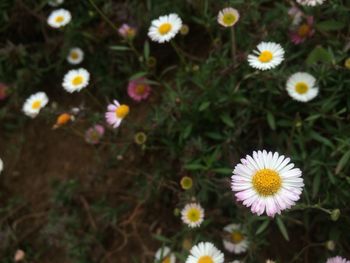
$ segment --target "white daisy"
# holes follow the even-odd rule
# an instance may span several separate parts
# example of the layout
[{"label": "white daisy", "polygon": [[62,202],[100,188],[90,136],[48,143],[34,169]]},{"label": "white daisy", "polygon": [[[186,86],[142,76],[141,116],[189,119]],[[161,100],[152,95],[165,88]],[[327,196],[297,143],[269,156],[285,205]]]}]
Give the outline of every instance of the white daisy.
[{"label": "white daisy", "polygon": [[75,65],[79,64],[83,61],[84,55],[84,53],[82,49],[77,47],[73,48],[71,48],[67,57],[67,61],[71,64]]},{"label": "white daisy", "polygon": [[304,185],[301,170],[298,168],[294,168],[294,164],[290,162],[290,158],[280,155],[276,151],[275,153],[264,151],[253,152],[253,157],[247,155],[245,159],[242,158],[240,163],[235,166],[232,177],[232,188],[238,201],[242,201],[245,206],[250,207],[252,212],[261,215],[266,211],[266,215],[273,217],[276,213],[280,214],[282,210],[287,209],[294,205],[297,200],[299,200]]},{"label": "white daisy", "polygon": [[257,46],[257,50],[253,50],[253,54],[248,55],[248,61],[250,66],[257,69],[262,70],[266,70],[274,68],[280,64],[284,59],[284,54],[285,52],[281,45],[276,43],[270,42],[262,42]]},{"label": "white daisy", "polygon": [[346,259],[339,256],[335,256],[337,257],[329,258],[327,259],[326,263],[350,263],[350,261]]},{"label": "white daisy", "polygon": [[192,203],[186,205],[181,212],[182,217],[182,221],[190,227],[192,228],[200,226],[204,219],[204,209],[199,205],[201,204]]},{"label": "white daisy", "polygon": [[232,253],[239,254],[244,253],[248,248],[249,243],[248,243],[247,239],[242,231],[241,226],[238,224],[230,224],[224,227],[224,231],[226,232],[225,236],[223,240],[223,244],[226,250],[227,250]]},{"label": "white daisy", "polygon": [[0,175],[3,170],[3,162],[1,158],[0,159]]},{"label": "white daisy", "polygon": [[265,263],[277,263],[274,261],[269,259],[265,261],[267,262]]},{"label": "white daisy", "polygon": [[227,7],[229,8],[225,8],[219,12],[217,19],[218,23],[225,27],[230,27],[236,24],[238,21],[240,17],[239,12],[235,9],[231,7]]},{"label": "white daisy", "polygon": [[314,6],[323,4],[326,0],[296,0],[297,2],[298,3],[305,6]]},{"label": "white daisy", "polygon": [[318,87],[315,86],[316,80],[311,74],[303,72],[299,72],[290,76],[288,80],[287,79],[286,87],[288,94],[294,99],[298,101],[305,102],[307,102],[313,99],[318,95],[319,91]]},{"label": "white daisy", "polygon": [[76,91],[79,91],[87,86],[89,82],[90,76],[89,72],[86,70],[82,68],[75,70],[70,70],[64,77],[62,85],[65,90],[70,93],[72,93]]},{"label": "white daisy", "polygon": [[171,252],[170,248],[166,246],[162,247],[163,248],[158,249],[155,255],[155,262],[158,263],[175,263],[176,259],[175,254]]},{"label": "white daisy", "polygon": [[22,109],[25,114],[26,115],[32,118],[36,117],[39,113],[42,108],[45,107],[49,100],[45,92],[37,92],[29,97],[25,102],[23,105]]},{"label": "white daisy", "polygon": [[160,43],[168,42],[169,41],[173,38],[174,38],[181,28],[182,25],[182,21],[180,17],[176,14],[171,14],[167,15],[161,16],[157,19],[152,21],[151,25],[148,32],[148,36],[154,41]]},{"label": "white daisy", "polygon": [[55,28],[59,28],[64,26],[68,24],[71,20],[71,14],[68,10],[64,9],[60,9],[52,11],[47,20],[48,24],[52,27]]},{"label": "white daisy", "polygon": [[208,242],[200,242],[200,243],[192,247],[190,251],[190,254],[186,260],[185,263],[223,263],[224,261],[224,254],[213,245],[212,243]]},{"label": "white daisy", "polygon": [[59,5],[63,4],[64,0],[49,0],[48,3],[50,6],[55,7],[59,6]]}]

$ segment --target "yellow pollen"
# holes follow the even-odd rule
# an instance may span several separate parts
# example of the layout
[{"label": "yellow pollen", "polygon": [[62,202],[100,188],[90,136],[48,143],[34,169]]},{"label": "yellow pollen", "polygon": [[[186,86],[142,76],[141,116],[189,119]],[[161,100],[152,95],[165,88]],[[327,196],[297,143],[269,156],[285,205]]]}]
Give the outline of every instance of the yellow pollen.
[{"label": "yellow pollen", "polygon": [[129,107],[128,106],[123,104],[124,105],[120,105],[115,111],[115,113],[117,117],[123,119],[127,114],[128,116],[129,111]]},{"label": "yellow pollen", "polygon": [[37,100],[38,101],[34,101],[32,104],[32,109],[35,109],[36,110],[40,108],[41,106],[41,101]]},{"label": "yellow pollen", "polygon": [[58,16],[55,18],[55,22],[58,23],[60,23],[64,21],[64,17],[62,16]]},{"label": "yellow pollen", "polygon": [[300,37],[305,37],[309,34],[311,29],[309,25],[308,24],[304,24],[299,27],[297,32]]},{"label": "yellow pollen", "polygon": [[241,242],[244,238],[244,237],[240,232],[236,231],[231,234],[231,239],[232,243],[237,244]]},{"label": "yellow pollen", "polygon": [[198,263],[214,263],[214,262],[211,256],[203,256],[199,258]]},{"label": "yellow pollen", "polygon": [[237,19],[235,15],[231,13],[228,13],[224,14],[223,18],[223,22],[224,24],[229,26],[230,25],[234,24],[235,23]]},{"label": "yellow pollen", "polygon": [[200,219],[200,214],[201,214],[199,210],[196,208],[191,208],[187,213],[187,219],[192,222],[194,222],[194,223],[199,221]]},{"label": "yellow pollen", "polygon": [[307,84],[304,82],[298,82],[295,86],[295,91],[300,94],[305,94],[308,90],[309,89]]},{"label": "yellow pollen", "polygon": [[172,25],[169,23],[165,23],[161,25],[160,25],[158,29],[158,30],[161,35],[165,35],[166,34],[172,29]]},{"label": "yellow pollen", "polygon": [[273,195],[279,191],[281,187],[282,183],[281,177],[280,176],[276,171],[269,169],[262,169],[258,171],[257,171],[253,177],[252,179],[252,183],[254,188],[260,195],[265,196],[269,196]]},{"label": "yellow pollen", "polygon": [[79,56],[77,52],[73,51],[72,53],[71,51],[71,58],[75,60],[78,59]]},{"label": "yellow pollen", "polygon": [[137,84],[135,91],[138,95],[142,95],[144,94],[146,89],[144,84]]},{"label": "yellow pollen", "polygon": [[270,51],[264,50],[266,51],[262,51],[258,58],[260,62],[265,63],[270,62],[272,60],[273,56],[273,55]]},{"label": "yellow pollen", "polygon": [[72,80],[72,84],[76,86],[82,84],[83,82],[83,77],[81,76],[77,76],[73,78],[75,79]]},{"label": "yellow pollen", "polygon": [[170,262],[170,257],[169,256],[165,258],[164,258],[162,262],[163,263],[170,263],[171,261]]}]

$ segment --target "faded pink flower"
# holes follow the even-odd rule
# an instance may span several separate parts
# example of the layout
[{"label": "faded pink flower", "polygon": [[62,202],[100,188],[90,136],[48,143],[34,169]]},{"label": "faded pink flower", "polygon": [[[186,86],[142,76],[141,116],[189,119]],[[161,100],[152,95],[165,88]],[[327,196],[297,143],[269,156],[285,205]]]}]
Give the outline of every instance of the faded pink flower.
[{"label": "faded pink flower", "polygon": [[0,83],[0,101],[5,99],[8,95],[8,86],[6,84],[2,83]]},{"label": "faded pink flower", "polygon": [[87,143],[92,144],[98,144],[101,138],[103,137],[105,130],[103,126],[97,124],[88,129],[85,134],[85,139]]},{"label": "faded pink flower", "polygon": [[338,256],[331,258],[327,259],[326,263],[350,263],[350,261],[346,259],[339,256]]},{"label": "faded pink flower", "polygon": [[113,128],[115,128],[119,127],[123,119],[128,115],[129,111],[129,106],[128,106],[124,104],[118,104],[120,103],[116,100],[114,100],[113,103],[108,105],[107,111],[105,115],[107,123],[113,126]]},{"label": "faded pink flower", "polygon": [[302,20],[302,16],[304,15],[303,13],[298,7],[295,6],[291,7],[288,11],[288,15],[291,17],[292,21],[292,25],[296,25],[300,24],[300,23]]},{"label": "faded pink flower", "polygon": [[23,260],[24,260],[25,256],[25,252],[23,251],[24,250],[18,249],[15,254],[14,259],[15,262],[19,262]]},{"label": "faded pink flower", "polygon": [[128,91],[128,95],[134,100],[138,102],[139,102],[148,98],[150,94],[151,90],[150,86],[147,84],[144,78],[137,78],[139,79],[132,80],[129,82],[127,90]]},{"label": "faded pink flower", "polygon": [[290,37],[292,42],[297,45],[304,42],[307,38],[309,38],[313,35],[315,31],[313,27],[314,21],[314,20],[313,16],[307,16],[305,20],[307,20],[305,22],[298,25],[296,25],[295,29],[294,27],[290,33]]},{"label": "faded pink flower", "polygon": [[135,37],[136,33],[136,28],[132,27],[127,24],[123,23],[125,24],[121,24],[123,25],[119,27],[118,32],[120,35],[121,36],[126,39],[133,39]]}]

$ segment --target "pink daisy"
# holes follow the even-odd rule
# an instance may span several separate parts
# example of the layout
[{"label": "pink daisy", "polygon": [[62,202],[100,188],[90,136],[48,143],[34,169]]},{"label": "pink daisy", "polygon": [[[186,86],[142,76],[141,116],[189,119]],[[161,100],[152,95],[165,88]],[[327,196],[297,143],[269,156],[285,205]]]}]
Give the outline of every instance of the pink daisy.
[{"label": "pink daisy", "polygon": [[116,100],[114,100],[113,103],[108,105],[107,111],[105,115],[107,123],[113,126],[113,128],[115,128],[119,127],[120,124],[123,119],[128,115],[129,111],[129,106],[128,106],[124,104],[118,104],[120,103]]},{"label": "pink daisy", "polygon": [[85,134],[85,139],[87,143],[92,144],[98,144],[100,140],[104,134],[105,129],[104,128],[102,125],[99,125],[97,124],[87,130]]},{"label": "pink daisy", "polygon": [[119,27],[118,32],[120,35],[122,37],[126,39],[131,39],[135,37],[136,33],[136,28],[132,27],[127,24],[123,23],[125,24],[121,24],[123,25]]},{"label": "pink daisy", "polygon": [[129,82],[127,90],[128,91],[128,95],[134,100],[139,102],[148,98],[150,94],[151,90],[150,86],[147,84],[144,78],[137,78],[139,79],[132,80]]},{"label": "pink daisy", "polygon": [[314,20],[313,16],[307,16],[304,23],[303,23],[296,25],[290,33],[290,37],[292,42],[297,45],[304,42],[307,38],[309,38],[313,35],[315,31],[313,28]]},{"label": "pink daisy", "polygon": [[232,177],[232,188],[238,201],[242,201],[245,206],[250,207],[252,212],[261,215],[266,211],[266,215],[273,217],[276,213],[280,214],[282,210],[287,209],[294,205],[297,200],[299,200],[304,185],[301,170],[298,168],[294,168],[294,164],[290,163],[291,159],[276,153],[264,151],[254,151],[252,156],[247,155],[245,159],[242,158],[240,163],[235,166]]},{"label": "pink daisy", "polygon": [[346,259],[339,256],[338,256],[331,258],[327,259],[326,263],[350,263],[350,261]]}]

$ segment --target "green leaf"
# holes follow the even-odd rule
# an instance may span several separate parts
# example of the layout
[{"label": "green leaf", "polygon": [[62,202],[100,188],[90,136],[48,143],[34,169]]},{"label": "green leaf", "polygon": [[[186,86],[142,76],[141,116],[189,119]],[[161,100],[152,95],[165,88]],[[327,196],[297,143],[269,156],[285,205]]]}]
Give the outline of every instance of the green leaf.
[{"label": "green leaf", "polygon": [[314,48],[308,56],[306,60],[307,65],[311,65],[319,62],[326,63],[326,64],[332,62],[332,56],[327,50],[320,46]]},{"label": "green leaf", "polygon": [[129,78],[129,80],[132,80],[137,79],[146,75],[147,75],[147,72],[138,72],[136,73]]},{"label": "green leaf", "polygon": [[230,127],[234,127],[234,124],[230,116],[226,113],[220,116],[221,119],[226,125]]},{"label": "green leaf", "polygon": [[287,230],[287,229],[284,224],[280,216],[277,216],[276,218],[276,222],[279,229],[281,233],[287,242],[288,240],[289,242],[289,236]]},{"label": "green leaf", "polygon": [[318,172],[315,177],[313,181],[312,192],[312,198],[315,198],[317,195],[319,191],[320,187],[321,178],[321,174]]},{"label": "green leaf", "polygon": [[164,243],[166,243],[171,244],[172,242],[172,240],[164,236],[156,234],[154,234],[153,237],[158,240]]},{"label": "green leaf", "polygon": [[330,148],[334,148],[334,146],[332,142],[326,138],[315,132],[310,132],[310,137],[315,140],[322,143],[323,144],[329,146]]},{"label": "green leaf", "polygon": [[344,167],[348,162],[350,158],[350,151],[349,151],[345,153],[339,161],[337,165],[335,170],[335,174],[339,174]]},{"label": "green leaf", "polygon": [[117,46],[110,46],[111,51],[112,50],[119,51],[125,51],[130,50],[130,48],[126,46],[121,46],[115,45]]},{"label": "green leaf", "polygon": [[204,103],[203,101],[199,107],[199,111],[202,111],[206,109],[210,106],[211,103],[209,101],[205,101]]},{"label": "green leaf", "polygon": [[275,119],[273,114],[269,111],[267,113],[267,121],[271,129],[274,130],[276,129]]},{"label": "green leaf", "polygon": [[197,163],[193,163],[191,164],[186,164],[184,167],[185,169],[190,170],[205,170],[206,167],[204,165]]},{"label": "green leaf", "polygon": [[150,52],[150,48],[149,43],[148,41],[145,41],[144,48],[144,56],[146,61],[148,60]]},{"label": "green leaf", "polygon": [[323,31],[327,31],[338,30],[342,29],[345,25],[343,22],[334,20],[325,20],[327,21],[323,21],[316,24],[315,26],[318,30]]},{"label": "green leaf", "polygon": [[219,174],[228,175],[232,174],[232,169],[230,168],[216,168],[212,169],[212,171]]},{"label": "green leaf", "polygon": [[259,227],[256,232],[256,235],[258,235],[266,230],[270,222],[271,221],[267,220],[263,222]]}]

